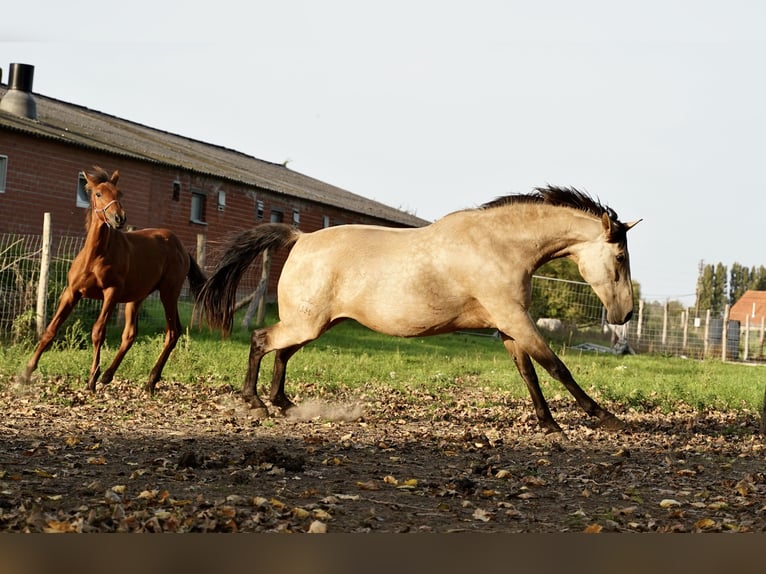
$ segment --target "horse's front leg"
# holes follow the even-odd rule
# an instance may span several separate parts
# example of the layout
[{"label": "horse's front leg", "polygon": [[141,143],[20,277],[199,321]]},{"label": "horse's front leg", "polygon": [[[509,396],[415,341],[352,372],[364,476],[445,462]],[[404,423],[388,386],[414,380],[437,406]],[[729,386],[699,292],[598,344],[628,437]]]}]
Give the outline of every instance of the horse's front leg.
[{"label": "horse's front leg", "polygon": [[41,355],[48,349],[56,335],[61,325],[68,317],[81,298],[81,293],[71,290],[68,286],[61,295],[59,305],[56,312],[50,322],[41,336],[40,340],[22,375],[23,382],[28,382],[33,371],[37,368]]},{"label": "horse's front leg", "polygon": [[538,420],[540,426],[548,433],[558,432],[562,432],[561,427],[555,421],[539,386],[539,380],[529,355],[518,347],[513,339],[502,333],[500,333],[505,347],[513,359],[516,366],[530,394]]},{"label": "horse's front leg", "polygon": [[93,326],[91,336],[94,349],[94,354],[87,387],[90,391],[95,392],[96,388],[96,383],[100,373],[100,351],[106,335],[106,326],[113,310],[116,304],[114,289],[108,289],[104,291],[104,298],[101,311]]},{"label": "horse's front leg", "polygon": [[517,347],[538,363],[555,379],[562,383],[575,399],[579,406],[589,415],[598,419],[601,426],[608,429],[616,429],[623,428],[624,424],[610,412],[602,407],[585,392],[577,383],[569,370],[544,341],[525,309],[516,315],[512,328],[500,330],[501,332],[511,334],[515,340]]}]

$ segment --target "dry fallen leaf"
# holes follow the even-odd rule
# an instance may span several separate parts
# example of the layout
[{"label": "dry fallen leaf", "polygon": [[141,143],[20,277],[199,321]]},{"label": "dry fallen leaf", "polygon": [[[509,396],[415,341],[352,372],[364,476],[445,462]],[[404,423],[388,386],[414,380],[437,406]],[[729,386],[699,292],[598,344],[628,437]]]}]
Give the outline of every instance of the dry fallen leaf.
[{"label": "dry fallen leaf", "polygon": [[593,534],[595,533],[599,533],[603,530],[603,526],[599,524],[595,523],[589,525],[582,531],[585,533]]},{"label": "dry fallen leaf", "polygon": [[319,534],[325,534],[327,531],[327,525],[319,520],[314,520],[310,525],[308,529],[308,533]]},{"label": "dry fallen leaf", "polygon": [[698,529],[708,529],[712,528],[716,526],[716,522],[709,518],[705,518],[698,520],[694,523],[694,527]]},{"label": "dry fallen leaf", "polygon": [[480,508],[476,508],[473,513],[473,518],[480,521],[485,522],[489,522],[492,518],[492,514],[484,509]]}]

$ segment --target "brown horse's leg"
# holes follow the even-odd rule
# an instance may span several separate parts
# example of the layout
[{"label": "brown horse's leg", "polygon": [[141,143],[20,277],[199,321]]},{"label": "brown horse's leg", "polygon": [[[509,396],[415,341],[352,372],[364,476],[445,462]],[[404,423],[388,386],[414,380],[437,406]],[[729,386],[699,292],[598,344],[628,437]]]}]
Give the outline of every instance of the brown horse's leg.
[{"label": "brown horse's leg", "polygon": [[163,369],[181,334],[182,327],[178,312],[177,304],[178,294],[167,296],[161,293],[161,300],[165,309],[166,319],[166,333],[164,346],[153,368],[145,385],[144,390],[153,395],[157,383],[161,377]]},{"label": "brown horse's leg", "polygon": [[555,421],[539,386],[539,380],[529,355],[517,347],[515,341],[506,335],[501,334],[504,345],[512,357],[517,368],[529,391],[540,426],[547,432],[562,432],[561,428]]},{"label": "brown horse's leg", "polygon": [[275,354],[274,370],[271,383],[270,396],[271,403],[285,413],[296,405],[286,396],[284,389],[285,384],[286,366],[289,360],[303,345],[296,345],[294,346],[277,350]]},{"label": "brown horse's leg", "polygon": [[61,325],[68,317],[81,298],[80,292],[72,291],[68,286],[62,294],[60,300],[59,305],[56,312],[44,331],[36,348],[26,367],[22,377],[25,382],[28,382],[32,372],[36,369],[40,358],[44,351],[48,349],[56,335]]},{"label": "brown horse's leg", "polygon": [[90,391],[95,392],[96,388],[96,382],[100,374],[100,353],[106,334],[106,326],[113,310],[116,304],[115,297],[115,289],[112,288],[103,290],[104,298],[101,311],[93,326],[91,336],[94,349],[94,354],[87,387]]},{"label": "brown horse's leg", "polygon": [[139,311],[141,302],[130,302],[125,304],[125,324],[122,335],[121,344],[112,362],[103,374],[101,378],[102,384],[107,384],[111,382],[117,369],[121,363],[125,355],[131,347],[135,340],[137,333],[137,324]]}]

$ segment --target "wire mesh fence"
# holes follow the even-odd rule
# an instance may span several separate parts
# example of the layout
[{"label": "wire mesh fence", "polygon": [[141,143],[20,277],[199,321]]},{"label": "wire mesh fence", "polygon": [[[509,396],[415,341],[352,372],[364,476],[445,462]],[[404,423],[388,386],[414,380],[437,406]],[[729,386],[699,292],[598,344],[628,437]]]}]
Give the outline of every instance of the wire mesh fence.
[{"label": "wire mesh fence", "polygon": [[[695,358],[720,357],[731,359],[764,360],[764,324],[743,326],[705,312],[700,316],[694,316],[693,310],[667,304],[639,302],[634,317],[626,326],[617,327],[606,325],[604,307],[590,286],[586,283],[536,276],[533,280],[531,314],[545,330],[567,332],[565,342],[594,340],[601,349],[688,356]],[[37,328],[36,314],[43,242],[42,235],[0,234],[0,341],[13,343],[29,338]],[[67,273],[72,261],[83,245],[85,237],[58,237],[51,242],[51,259],[45,293],[47,311],[43,324],[49,320],[56,308],[59,297],[67,282]],[[79,321],[89,329],[100,311],[101,301],[84,299],[78,305],[68,321]],[[260,266],[257,261],[243,278],[239,290],[244,305],[262,281]],[[156,292],[142,305],[142,315],[153,316],[158,324],[163,324],[163,311]],[[118,309],[111,321],[119,322],[122,316]],[[182,299],[191,300],[186,287],[182,293]],[[727,340],[724,357],[722,340]]]}]

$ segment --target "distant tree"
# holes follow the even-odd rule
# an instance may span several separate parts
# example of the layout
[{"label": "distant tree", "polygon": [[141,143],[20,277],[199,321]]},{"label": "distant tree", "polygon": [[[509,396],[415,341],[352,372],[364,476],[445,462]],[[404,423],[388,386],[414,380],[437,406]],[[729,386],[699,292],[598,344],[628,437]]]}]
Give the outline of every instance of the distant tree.
[{"label": "distant tree", "polygon": [[570,259],[566,258],[559,258],[548,262],[539,268],[535,273],[536,275],[574,281],[585,282],[580,273],[576,263]]},{"label": "distant tree", "polygon": [[737,262],[732,264],[729,276],[728,294],[728,301],[732,306],[747,290],[751,288],[750,269]]},{"label": "distant tree", "polygon": [[753,266],[750,271],[749,288],[755,290],[766,290],[766,268],[762,265],[758,267]]},{"label": "distant tree", "polygon": [[709,309],[715,315],[721,315],[727,302],[728,286],[727,267],[721,263],[714,265],[700,262],[699,267],[699,273],[697,285],[697,294],[696,309],[697,315]]},{"label": "distant tree", "polygon": [[715,266],[714,277],[714,286],[711,310],[717,314],[722,314],[727,301],[727,267],[720,262]]}]

